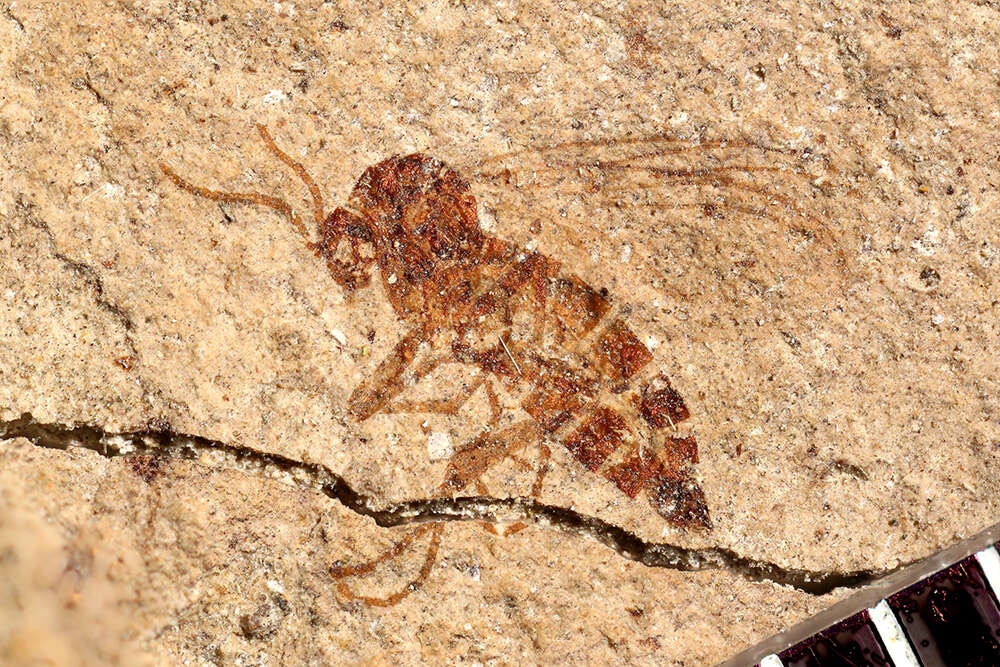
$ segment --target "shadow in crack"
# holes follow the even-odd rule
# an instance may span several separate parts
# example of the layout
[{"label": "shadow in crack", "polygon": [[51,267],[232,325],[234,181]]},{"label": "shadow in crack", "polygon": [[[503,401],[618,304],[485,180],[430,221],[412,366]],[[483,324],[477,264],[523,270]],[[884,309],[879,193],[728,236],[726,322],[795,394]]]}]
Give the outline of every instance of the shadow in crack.
[{"label": "shadow in crack", "polygon": [[107,432],[90,425],[69,426],[40,423],[27,413],[18,419],[0,423],[0,439],[25,438],[37,446],[55,449],[85,448],[107,457],[132,456],[150,456],[199,461],[203,465],[211,465],[274,478],[280,473],[291,483],[322,493],[356,513],[371,518],[378,526],[391,527],[425,522],[448,521],[523,521],[555,527],[574,534],[590,536],[627,558],[648,566],[688,571],[723,569],[753,581],[765,581],[792,587],[812,595],[822,595],[838,588],[857,588],[862,587],[905,566],[891,570],[817,571],[781,567],[774,563],[749,558],[723,547],[692,549],[664,543],[647,542],[619,526],[563,507],[545,504],[526,497],[499,498],[474,496],[419,499],[382,507],[375,506],[372,499],[356,492],[346,480],[320,464],[302,462],[279,455],[232,445],[197,436],[156,429],[117,433]]}]

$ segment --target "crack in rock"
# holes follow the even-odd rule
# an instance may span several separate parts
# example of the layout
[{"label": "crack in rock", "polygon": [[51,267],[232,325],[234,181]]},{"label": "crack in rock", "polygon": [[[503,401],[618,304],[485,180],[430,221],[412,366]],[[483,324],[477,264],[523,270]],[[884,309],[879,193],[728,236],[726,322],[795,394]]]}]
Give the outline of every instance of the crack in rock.
[{"label": "crack in rock", "polygon": [[22,21],[13,13],[11,4],[4,11],[6,17],[16,25],[20,32],[26,32],[25,27]]},{"label": "crack in rock", "polygon": [[104,285],[101,278],[93,267],[81,261],[73,259],[61,252],[49,224],[35,213],[35,206],[22,195],[18,195],[16,202],[17,209],[27,224],[39,230],[45,235],[52,250],[52,256],[81,278],[93,291],[95,300],[99,307],[114,317],[128,334],[126,338],[134,353],[137,353],[131,335],[135,328],[134,323],[126,311],[106,298]]},{"label": "crack in rock", "polygon": [[155,429],[116,433],[110,433],[91,425],[68,426],[40,423],[26,412],[20,419],[0,422],[0,439],[25,438],[37,446],[54,449],[85,448],[109,458],[142,455],[187,460],[212,468],[237,470],[322,493],[355,513],[372,519],[378,526],[389,527],[436,521],[522,521],[554,527],[575,534],[588,536],[615,550],[622,556],[649,566],[688,571],[724,569],[752,581],[764,581],[792,587],[812,595],[823,595],[837,588],[860,588],[907,565],[890,570],[818,571],[782,567],[774,563],[750,558],[724,547],[690,548],[664,543],[648,542],[619,526],[564,507],[545,504],[526,497],[501,498],[474,496],[421,499],[380,507],[370,498],[359,493],[343,478],[321,464],[299,461],[280,455],[228,444],[199,436]]},{"label": "crack in rock", "polygon": [[133,366],[125,369],[132,372],[142,392],[142,402],[154,411],[153,397],[172,408],[178,410],[184,409],[177,402],[164,395],[161,389],[142,372],[143,360],[136,338],[136,324],[127,310],[108,298],[104,282],[99,273],[94,267],[87,263],[70,257],[62,252],[50,225],[36,213],[36,205],[20,192],[15,199],[16,209],[24,221],[44,234],[51,249],[52,257],[77,276],[90,290],[98,308],[111,316],[123,330],[123,336]]}]

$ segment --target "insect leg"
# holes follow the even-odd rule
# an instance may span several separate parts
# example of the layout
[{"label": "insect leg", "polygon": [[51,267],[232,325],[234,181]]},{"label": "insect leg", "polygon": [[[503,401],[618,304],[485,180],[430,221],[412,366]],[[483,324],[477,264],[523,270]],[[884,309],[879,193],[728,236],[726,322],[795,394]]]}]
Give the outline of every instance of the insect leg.
[{"label": "insect leg", "polygon": [[414,540],[420,537],[430,529],[431,525],[427,524],[412,531],[388,550],[376,558],[359,565],[351,566],[344,566],[335,563],[330,569],[330,575],[337,579],[353,576],[362,576],[370,573],[381,563],[392,560],[407,550]]},{"label": "insect leg", "polygon": [[[359,601],[374,606],[385,607],[394,606],[423,585],[428,577],[436,561],[444,527],[443,523],[433,523],[418,528],[376,559],[357,566],[347,567],[335,565],[330,568],[330,574],[337,582],[338,591],[347,599]],[[416,578],[409,582],[403,589],[385,597],[372,597],[355,594],[342,579],[352,576],[361,576],[372,572],[378,564],[392,560],[408,550],[414,539],[430,530],[431,536],[424,562]]]},{"label": "insect leg", "polygon": [[527,447],[534,441],[542,437],[541,429],[535,419],[526,419],[500,431],[483,430],[479,435],[456,451],[450,459],[444,482],[440,485],[438,492],[443,495],[451,495],[478,481],[487,470],[511,454]]},{"label": "insect leg", "polygon": [[[356,387],[349,400],[349,411],[362,421],[385,409],[389,402],[405,390],[407,386],[403,379],[404,372],[415,360],[420,346],[426,337],[426,332],[422,329],[418,328],[405,336],[379,365],[372,375]],[[431,359],[431,366],[423,374],[429,373],[442,359]]]},{"label": "insect leg", "polygon": [[456,395],[448,399],[439,399],[419,401],[397,401],[383,410],[383,412],[412,413],[431,413],[452,415],[458,412],[478,389],[486,382],[487,377],[484,372],[477,380],[466,386]]},{"label": "insect leg", "polygon": [[495,390],[493,387],[492,381],[487,381],[486,386],[487,398],[489,403],[491,414],[490,426],[497,423],[502,415],[502,407],[500,403]]},{"label": "insect leg", "polygon": [[[482,496],[489,496],[491,495],[487,486],[480,480],[476,480],[475,483],[476,491]],[[493,535],[499,535],[499,532],[493,524],[485,521],[480,522],[480,526],[489,533]]]},{"label": "insect leg", "polygon": [[[539,440],[539,459],[538,457],[539,466],[536,472],[536,478],[532,486],[531,496],[535,498],[539,498],[544,479],[549,469],[549,462],[551,455],[551,451],[547,445],[543,442]],[[508,527],[503,533],[504,537],[512,535],[528,527],[524,522],[516,522]]]},{"label": "insect leg", "polygon": [[551,449],[543,442],[539,442],[539,448],[538,467],[536,473],[536,478],[533,484],[531,495],[536,498],[540,496],[545,477],[549,470],[549,465],[551,457]]},{"label": "insect leg", "polygon": [[[480,522],[480,525],[489,533],[493,535],[506,537],[520,531],[527,527],[526,523],[520,522],[514,523],[508,527],[501,533],[494,524],[487,522]],[[483,496],[489,496],[491,495],[487,486],[480,480],[476,480],[475,485],[477,492]]]}]

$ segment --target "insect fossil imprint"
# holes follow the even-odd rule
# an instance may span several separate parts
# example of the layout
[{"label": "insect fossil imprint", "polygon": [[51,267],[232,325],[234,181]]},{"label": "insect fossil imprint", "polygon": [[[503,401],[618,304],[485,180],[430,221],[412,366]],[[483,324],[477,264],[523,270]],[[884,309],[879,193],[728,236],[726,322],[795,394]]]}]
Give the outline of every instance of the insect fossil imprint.
[{"label": "insect fossil imprint", "polygon": [[[368,285],[374,264],[395,314],[409,330],[349,399],[349,413],[361,422],[379,413],[456,413],[476,392],[483,391],[491,415],[479,434],[453,452],[437,494],[449,497],[469,487],[486,496],[484,473],[505,460],[530,469],[520,455],[529,449],[537,452],[532,495],[539,496],[550,459],[549,443],[559,442],[585,470],[605,478],[630,499],[642,494],[669,525],[704,531],[711,527],[706,500],[693,472],[698,459],[696,439],[676,428],[690,416],[684,400],[652,363],[652,354],[623,320],[623,310],[612,306],[606,291],[598,291],[548,257],[485,233],[478,223],[475,200],[465,179],[440,161],[425,155],[394,156],[364,170],[347,203],[325,216],[321,192],[303,167],[278,148],[263,125],[257,128],[269,151],[294,171],[310,191],[318,239],[313,241],[297,212],[284,200],[263,194],[214,191],[188,182],[164,164],[161,169],[176,186],[197,196],[220,202],[255,204],[275,209],[287,217],[344,290],[349,292]],[[423,584],[435,562],[444,524],[430,523],[419,526],[375,560],[352,566],[337,563],[330,569],[343,596],[377,605],[393,605]],[[418,575],[399,591],[383,598],[354,594],[343,580],[363,576],[404,553],[428,534],[426,556]],[[450,399],[406,400],[404,393],[443,364],[459,363],[478,370],[473,379]],[[502,408],[497,388],[519,404],[519,417]]]}]

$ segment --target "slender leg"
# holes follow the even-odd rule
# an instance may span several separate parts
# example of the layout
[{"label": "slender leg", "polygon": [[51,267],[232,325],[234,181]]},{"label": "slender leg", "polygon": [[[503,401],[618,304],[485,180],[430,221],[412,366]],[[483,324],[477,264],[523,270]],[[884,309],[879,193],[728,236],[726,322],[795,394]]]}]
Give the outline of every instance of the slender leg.
[{"label": "slender leg", "polygon": [[[487,486],[481,481],[481,476],[489,466],[506,456],[520,462],[512,452],[527,448],[532,440],[536,440],[539,448],[538,467],[535,480],[532,486],[532,496],[537,498],[540,494],[544,478],[548,471],[548,464],[551,454],[549,447],[542,441],[536,425],[531,419],[497,433],[496,438],[502,443],[511,442],[505,452],[502,448],[492,447],[490,439],[478,438],[455,454],[449,469],[448,480],[442,486],[442,491],[450,486],[452,490],[461,490],[461,475],[477,474],[465,484],[472,484],[480,495],[486,496],[490,495]],[[503,536],[511,535],[527,527],[523,522],[515,522],[503,532]],[[480,522],[481,526],[488,532],[495,535],[500,534],[492,523]]]},{"label": "slender leg", "polygon": [[545,477],[549,470],[549,464],[551,456],[551,449],[543,442],[539,442],[539,449],[538,465],[535,482],[532,487],[531,497],[537,498],[540,496]]},{"label": "slender leg", "polygon": [[[531,496],[537,499],[540,495],[544,479],[549,469],[549,463],[551,455],[551,450],[544,442],[539,441],[538,445],[539,449],[538,466],[536,473],[536,478],[532,486]],[[528,525],[522,522],[517,522],[508,527],[504,532],[504,537],[512,535],[526,528]]]},{"label": "slender leg", "polygon": [[[483,521],[479,525],[490,534],[495,535],[500,535],[495,525],[489,522]],[[478,493],[483,496],[489,496],[490,494],[488,489],[484,483],[480,480],[476,480],[475,485],[477,492]]]},{"label": "slender leg", "polygon": [[429,413],[453,415],[457,413],[486,380],[486,375],[482,373],[477,380],[463,388],[459,393],[448,399],[439,399],[419,401],[397,401],[385,408],[382,412],[407,413]]},{"label": "slender leg", "polygon": [[438,494],[445,496],[451,496],[479,480],[486,471],[513,453],[522,450],[541,437],[541,428],[534,419],[527,419],[516,423],[500,431],[494,431],[488,427],[472,440],[459,448],[450,459],[444,482],[438,487]]},{"label": "slender leg", "polygon": [[362,576],[370,573],[380,564],[396,558],[406,550],[414,540],[418,538],[430,529],[430,524],[416,528],[391,548],[376,558],[356,566],[346,566],[335,564],[330,568],[330,574],[336,579],[352,576]]},{"label": "slender leg", "polygon": [[[551,455],[551,449],[543,442],[539,442],[538,467],[536,471],[536,478],[532,486],[531,496],[536,498],[540,496],[542,485],[549,468],[549,462]],[[522,522],[516,522],[503,531],[502,535],[506,537],[522,530],[528,526]],[[481,495],[486,496],[490,495],[488,488],[480,479],[474,482],[477,492]],[[500,534],[492,523],[481,522],[482,527],[494,536]],[[531,467],[525,462],[511,453],[510,458],[524,467]]]},{"label": "slender leg", "polygon": [[[435,564],[444,527],[443,522],[420,526],[377,557],[361,564],[350,566],[335,564],[330,568],[330,574],[337,582],[338,591],[344,598],[382,607],[393,606],[421,587],[427,579]],[[355,594],[343,580],[348,577],[363,576],[371,573],[381,564],[395,559],[410,549],[414,541],[429,531],[431,536],[424,562],[417,577],[397,592],[385,597],[373,597]],[[532,440],[539,437],[537,426],[532,420],[525,420],[497,434],[499,441],[512,443],[504,450],[508,453],[526,448]],[[549,448],[540,442],[540,459],[543,463],[533,489],[534,496],[547,469]],[[480,494],[488,495],[488,489],[479,478],[481,471],[478,476],[468,479],[460,488],[472,483]],[[524,529],[527,525],[518,521],[503,532],[503,536],[511,535]],[[468,453],[482,452],[483,446],[477,446],[476,441],[462,450]],[[483,528],[495,536],[500,534],[494,525],[482,521]],[[456,481],[443,483],[442,490],[456,487]],[[461,462],[456,462],[453,456],[453,466],[463,467]],[[491,460],[497,457],[492,457],[486,451],[486,459]],[[453,478],[457,473],[453,470],[449,478]]]},{"label": "slender leg", "polygon": [[494,388],[492,382],[486,382],[486,388],[487,396],[491,412],[491,417],[490,426],[495,425],[499,420],[502,415],[502,408]]},{"label": "slender leg", "polygon": [[[394,606],[415,591],[420,589],[427,579],[436,561],[444,527],[443,523],[434,523],[418,528],[392,548],[377,558],[361,565],[350,567],[335,566],[330,568],[330,573],[337,582],[338,591],[347,599],[359,601],[373,606],[386,607]],[[399,591],[385,597],[372,597],[354,594],[343,580],[347,576],[360,576],[372,572],[378,564],[393,559],[406,551],[415,538],[428,531],[432,532],[424,562],[417,576]]]},{"label": "slender leg", "polygon": [[407,385],[402,379],[407,368],[414,362],[421,343],[427,338],[427,334],[421,327],[410,332],[397,344],[392,353],[386,356],[371,376],[356,387],[349,400],[349,411],[362,422],[385,408],[389,402],[405,390]]}]

